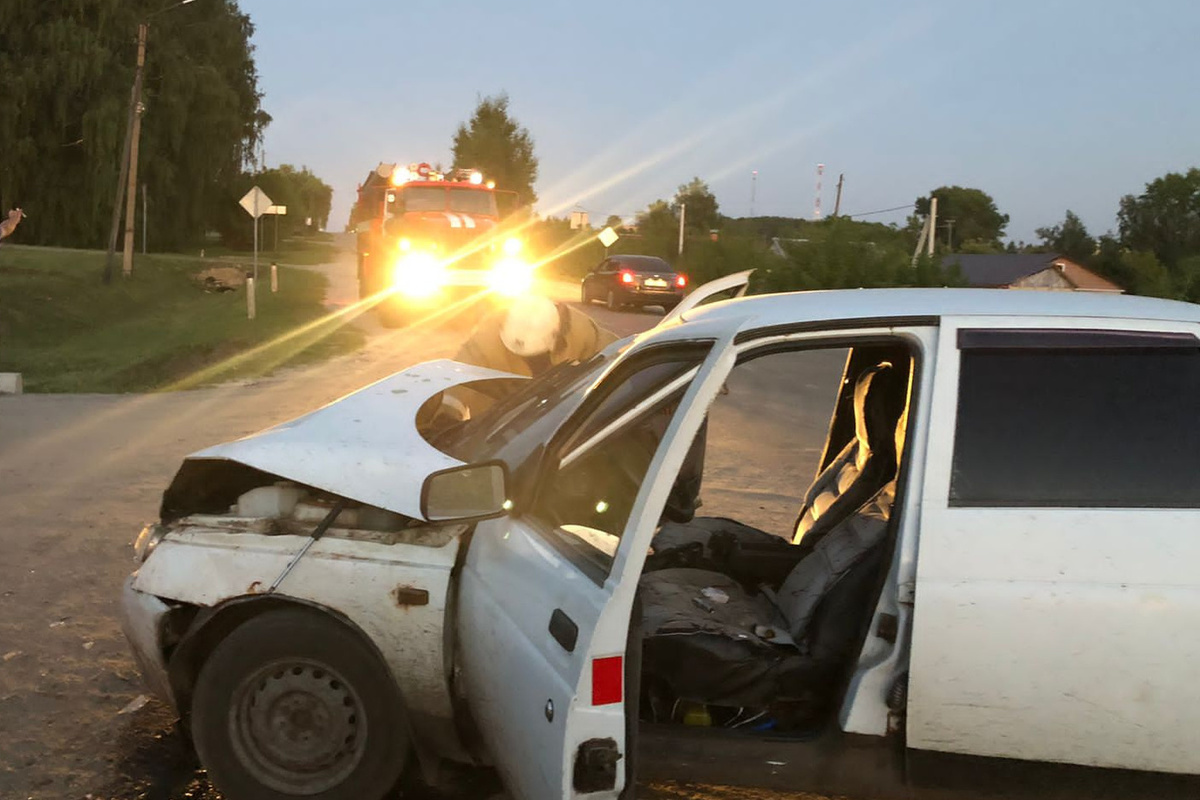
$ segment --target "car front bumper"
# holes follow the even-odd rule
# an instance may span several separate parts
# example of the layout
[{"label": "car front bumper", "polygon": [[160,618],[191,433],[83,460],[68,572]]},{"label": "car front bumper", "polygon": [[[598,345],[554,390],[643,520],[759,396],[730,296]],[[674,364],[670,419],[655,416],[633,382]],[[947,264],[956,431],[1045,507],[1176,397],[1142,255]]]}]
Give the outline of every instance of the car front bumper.
[{"label": "car front bumper", "polygon": [[151,692],[174,708],[175,703],[161,646],[161,635],[170,607],[158,597],[141,592],[134,588],[136,573],[128,578],[123,587],[120,604],[122,629],[129,643],[145,685]]}]

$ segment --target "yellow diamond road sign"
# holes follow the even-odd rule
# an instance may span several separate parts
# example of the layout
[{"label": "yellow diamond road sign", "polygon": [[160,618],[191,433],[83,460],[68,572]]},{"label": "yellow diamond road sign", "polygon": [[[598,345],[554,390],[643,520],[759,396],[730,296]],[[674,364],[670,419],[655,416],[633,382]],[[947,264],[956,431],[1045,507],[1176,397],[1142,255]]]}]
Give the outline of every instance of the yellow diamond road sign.
[{"label": "yellow diamond road sign", "polygon": [[256,219],[268,212],[273,203],[269,197],[256,185],[241,198],[239,203],[252,217]]}]

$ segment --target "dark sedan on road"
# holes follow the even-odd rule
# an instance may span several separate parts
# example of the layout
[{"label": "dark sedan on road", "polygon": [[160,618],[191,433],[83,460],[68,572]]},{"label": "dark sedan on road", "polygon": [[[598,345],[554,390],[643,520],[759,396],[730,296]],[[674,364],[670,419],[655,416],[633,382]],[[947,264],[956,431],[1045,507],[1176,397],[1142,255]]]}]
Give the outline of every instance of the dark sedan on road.
[{"label": "dark sedan on road", "polygon": [[665,260],[653,256],[635,255],[620,255],[607,258],[583,278],[581,289],[581,301],[586,304],[599,300],[605,303],[609,309],[616,310],[624,306],[661,306],[668,311],[680,302],[687,289],[687,276],[673,270]]}]

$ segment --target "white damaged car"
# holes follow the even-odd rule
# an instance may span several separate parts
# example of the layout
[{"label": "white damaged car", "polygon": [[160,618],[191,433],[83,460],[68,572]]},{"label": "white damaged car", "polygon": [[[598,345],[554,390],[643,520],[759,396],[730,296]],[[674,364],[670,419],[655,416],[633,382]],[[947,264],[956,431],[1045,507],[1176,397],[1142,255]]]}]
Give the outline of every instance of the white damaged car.
[{"label": "white damaged car", "polygon": [[[1200,423],[1200,307],[1167,301],[1077,293],[974,290],[857,290],[743,298],[688,310],[590,360],[529,380],[442,360],[413,367],[288,424],[189,456],[165,492],[159,521],[137,537],[138,568],[123,589],[124,629],[148,684],[178,710],[213,781],[229,798],[381,798],[407,769],[442,784],[460,768],[492,768],[513,798],[632,797],[636,780],[707,782],[880,797],[1055,786],[1082,796],[1198,796],[1200,710]],[[434,433],[417,422],[461,385],[494,399],[488,409]]]}]

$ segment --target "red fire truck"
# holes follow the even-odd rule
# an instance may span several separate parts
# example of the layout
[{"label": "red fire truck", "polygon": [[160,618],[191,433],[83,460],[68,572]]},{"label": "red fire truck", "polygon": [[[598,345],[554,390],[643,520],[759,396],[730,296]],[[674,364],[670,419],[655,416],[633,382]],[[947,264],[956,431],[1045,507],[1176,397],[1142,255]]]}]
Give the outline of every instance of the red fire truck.
[{"label": "red fire truck", "polygon": [[489,291],[511,296],[530,290],[534,268],[521,258],[522,242],[517,236],[504,234],[502,207],[515,208],[515,193],[500,190],[478,170],[459,169],[443,174],[424,162],[406,165],[380,163],[359,188],[351,220],[357,234],[359,298],[376,298],[385,323],[396,324],[430,313],[468,295]]}]

